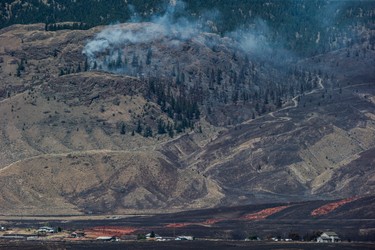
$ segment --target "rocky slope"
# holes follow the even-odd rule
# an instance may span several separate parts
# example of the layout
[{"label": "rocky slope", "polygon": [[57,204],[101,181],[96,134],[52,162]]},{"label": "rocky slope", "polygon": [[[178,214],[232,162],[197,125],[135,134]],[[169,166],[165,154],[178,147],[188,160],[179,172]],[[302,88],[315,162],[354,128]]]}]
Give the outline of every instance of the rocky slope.
[{"label": "rocky slope", "polygon": [[[154,41],[150,44],[129,44],[120,56],[122,70],[127,57],[130,71],[118,72],[119,67],[110,70],[106,53],[98,54],[94,61],[86,60],[83,52],[85,45],[104,27],[98,27],[85,31],[44,31],[44,24],[16,25],[0,30],[0,112],[2,116],[0,123],[0,184],[1,188],[0,205],[3,214],[69,214],[92,213],[159,212],[261,202],[340,198],[356,195],[365,196],[374,193],[374,167],[373,155],[375,143],[374,62],[375,52],[365,46],[367,39],[351,48],[339,50],[297,62],[286,68],[262,60],[255,55],[243,56],[228,39],[209,34],[200,34],[194,38],[171,43],[173,39],[169,37]],[[119,26],[127,32],[147,27],[151,24]],[[181,103],[195,111],[184,112],[174,101]],[[238,90],[249,94],[249,98],[235,98]],[[173,134],[161,130],[159,121],[163,121]],[[149,46],[153,52],[150,64],[146,63]],[[203,43],[213,39],[216,46]],[[99,61],[107,63],[99,71]],[[137,58],[137,65],[131,63],[133,56]],[[108,57],[118,59],[118,54]],[[95,60],[99,60],[94,70]]]}]

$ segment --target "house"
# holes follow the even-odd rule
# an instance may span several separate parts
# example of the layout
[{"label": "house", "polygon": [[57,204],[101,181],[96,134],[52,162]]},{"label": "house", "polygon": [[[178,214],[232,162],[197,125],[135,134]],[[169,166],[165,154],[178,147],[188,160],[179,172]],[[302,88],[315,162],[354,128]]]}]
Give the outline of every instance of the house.
[{"label": "house", "polygon": [[338,235],[334,232],[323,232],[320,237],[317,238],[317,242],[323,243],[328,242],[340,242],[341,240]]}]

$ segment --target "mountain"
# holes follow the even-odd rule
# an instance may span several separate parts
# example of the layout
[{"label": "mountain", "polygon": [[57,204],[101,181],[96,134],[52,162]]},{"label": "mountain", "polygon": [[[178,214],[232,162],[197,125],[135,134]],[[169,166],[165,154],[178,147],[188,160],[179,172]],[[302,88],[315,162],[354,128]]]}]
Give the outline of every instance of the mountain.
[{"label": "mountain", "polygon": [[[90,28],[75,22],[22,24],[11,25],[0,30],[0,109],[2,116],[0,123],[1,138],[0,143],[0,205],[3,214],[22,214],[155,213],[248,204],[344,198],[371,195],[374,191],[375,102],[374,95],[375,72],[374,23],[368,21],[375,8],[360,12],[357,4],[331,7],[351,9],[342,23],[349,23],[333,34],[328,44],[314,37],[314,42],[306,47],[309,52],[300,54],[298,36],[293,28],[296,43],[288,50],[279,39],[269,40],[275,26],[271,23],[268,30],[263,21],[256,21],[255,28],[213,33],[201,27],[201,22],[174,17],[178,11],[168,11],[149,18],[152,22],[136,22]],[[25,6],[43,3],[21,1]],[[17,0],[4,6],[18,6]],[[326,7],[327,1],[314,1]],[[313,29],[305,36],[312,39]]]},{"label": "mountain", "polygon": [[[92,27],[117,23],[153,21],[156,17],[171,13],[174,19],[180,18],[198,21],[199,25],[206,30],[224,35],[229,32],[247,29],[256,29],[258,35],[266,36],[269,40],[275,43],[282,43],[288,50],[292,50],[304,55],[310,55],[345,47],[354,42],[351,38],[352,33],[347,28],[359,24],[373,24],[373,2],[368,0],[346,1],[314,0],[292,0],[246,1],[236,0],[232,1],[218,0],[197,1],[193,0],[178,1],[162,0],[145,1],[141,0],[93,0],[83,0],[79,1],[67,0],[4,0],[0,5],[0,29],[15,24],[23,24],[46,23],[46,29],[54,30],[63,28],[68,29],[76,28],[85,29]],[[78,22],[74,27],[61,22]],[[267,25],[256,26],[259,21]]]}]

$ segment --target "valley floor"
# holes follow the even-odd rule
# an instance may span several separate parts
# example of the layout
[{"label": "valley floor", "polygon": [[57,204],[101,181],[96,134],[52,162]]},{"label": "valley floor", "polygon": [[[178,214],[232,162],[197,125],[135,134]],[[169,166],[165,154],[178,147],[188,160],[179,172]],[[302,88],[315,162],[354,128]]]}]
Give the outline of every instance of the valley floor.
[{"label": "valley floor", "polygon": [[94,250],[99,249],[105,249],[109,250],[116,249],[190,249],[207,249],[211,248],[216,249],[256,249],[260,250],[271,249],[293,249],[308,250],[319,249],[323,250],[328,249],[352,250],[357,249],[366,250],[375,249],[375,244],[371,243],[337,243],[333,244],[321,243],[293,243],[255,242],[233,241],[203,241],[181,242],[172,241],[168,242],[135,242],[110,242],[106,243],[90,242],[61,242],[57,243],[49,242],[50,243],[42,242],[0,242],[0,249],[21,249],[25,250],[38,249],[45,250],[52,249],[56,250],[63,249],[90,249]]}]

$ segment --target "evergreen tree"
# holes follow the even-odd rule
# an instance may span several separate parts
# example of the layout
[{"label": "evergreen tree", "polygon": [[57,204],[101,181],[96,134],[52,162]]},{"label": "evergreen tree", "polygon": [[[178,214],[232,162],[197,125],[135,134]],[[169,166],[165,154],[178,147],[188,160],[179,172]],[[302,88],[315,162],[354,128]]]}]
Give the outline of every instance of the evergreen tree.
[{"label": "evergreen tree", "polygon": [[164,121],[161,119],[159,119],[158,122],[158,134],[164,134],[166,133],[166,129]]},{"label": "evergreen tree", "polygon": [[141,122],[139,119],[137,123],[136,131],[138,134],[142,133],[143,128],[142,127]]},{"label": "evergreen tree", "polygon": [[122,63],[123,65],[122,60],[121,52],[122,51],[118,50],[118,54],[115,64],[116,69],[118,69],[122,68]]},{"label": "evergreen tree", "polygon": [[120,128],[120,134],[125,135],[126,133],[126,126],[124,122],[122,122]]},{"label": "evergreen tree", "polygon": [[151,63],[152,54],[152,50],[150,47],[147,52],[146,61],[146,65],[150,65]]},{"label": "evergreen tree", "polygon": [[152,128],[149,126],[147,126],[144,132],[143,136],[147,138],[148,137],[152,137],[153,135]]},{"label": "evergreen tree", "polygon": [[81,72],[81,64],[79,62],[76,72],[77,73]]},{"label": "evergreen tree", "polygon": [[84,66],[84,70],[85,72],[89,70],[88,60],[89,59],[85,58]]}]

